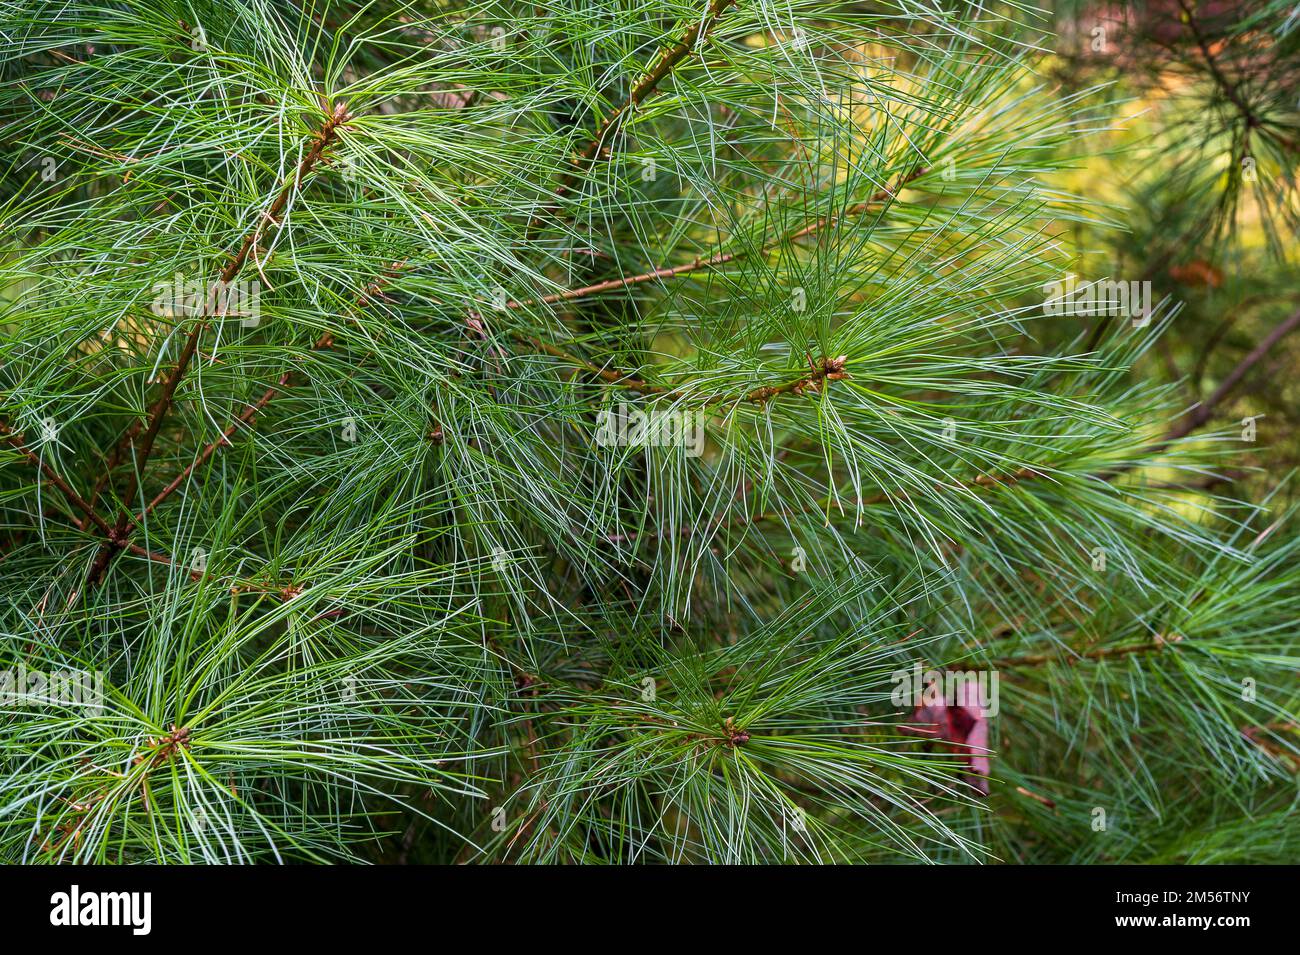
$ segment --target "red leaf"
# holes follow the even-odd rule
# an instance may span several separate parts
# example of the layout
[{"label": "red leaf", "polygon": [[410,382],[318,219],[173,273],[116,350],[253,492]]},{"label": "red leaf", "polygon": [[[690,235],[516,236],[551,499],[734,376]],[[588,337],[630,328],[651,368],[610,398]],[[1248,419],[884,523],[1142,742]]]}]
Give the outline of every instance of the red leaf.
[{"label": "red leaf", "polygon": [[989,743],[989,726],[980,697],[978,686],[971,682],[959,681],[957,705],[949,705],[940,698],[935,702],[918,706],[913,713],[910,731],[947,743],[950,751],[965,754],[970,771],[963,778],[983,796],[989,793],[988,777],[991,770]]}]

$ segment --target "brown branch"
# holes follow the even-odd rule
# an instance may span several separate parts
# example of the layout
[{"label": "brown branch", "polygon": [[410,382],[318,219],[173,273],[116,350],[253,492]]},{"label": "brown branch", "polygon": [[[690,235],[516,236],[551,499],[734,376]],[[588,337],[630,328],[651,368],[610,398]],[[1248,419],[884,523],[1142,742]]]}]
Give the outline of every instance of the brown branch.
[{"label": "brown branch", "polygon": [[[345,104],[339,102],[316,136],[311,151],[300,163],[293,176],[287,180],[263,219],[276,227],[290,196],[307,172],[319,162],[323,151],[348,117]],[[107,458],[104,470],[91,495],[91,503],[95,501],[111,479],[112,474],[125,458],[128,449],[134,451],[135,441],[144,426],[142,421],[136,420]],[[264,227],[260,224],[245,236],[235,256],[222,271],[220,281],[227,284],[239,273],[263,232]],[[177,383],[197,347],[198,338],[207,325],[201,321],[190,334],[173,377]],[[149,420],[151,427],[156,419],[152,411]],[[134,491],[124,496],[123,500],[128,502]],[[161,402],[155,405],[154,412],[163,406]],[[170,377],[167,383],[176,388]],[[152,439],[147,442],[152,447]]]},{"label": "brown branch", "polygon": [[1193,410],[1184,420],[1169,430],[1156,447],[1162,447],[1188,434],[1208,421],[1219,403],[1236,388],[1252,367],[1265,357],[1277,342],[1300,326],[1300,310],[1297,310],[1272,329],[1259,343],[1225,378],[1210,396]]},{"label": "brown branch", "polygon": [[1183,637],[1179,635],[1166,636],[1157,634],[1152,641],[1140,643],[1096,648],[1079,654],[1075,657],[1063,657],[1054,653],[1043,653],[1009,657],[991,661],[989,665],[994,668],[1018,666],[1037,666],[1056,661],[1064,661],[1072,664],[1082,659],[1100,660],[1162,650],[1171,644],[1182,642]]},{"label": "brown branch", "polygon": [[[843,380],[851,376],[845,371],[847,356],[832,358],[823,357],[818,363],[810,361],[811,371],[798,379],[774,386],[760,386],[744,394],[718,393],[705,397],[699,404],[702,409],[726,403],[750,403],[761,404],[783,395],[819,391],[827,381]],[[597,366],[556,346],[520,335],[522,339],[544,352],[583,369],[612,384],[642,393],[660,395],[670,399],[689,398],[689,393],[679,389],[671,389],[632,377],[625,373]]]},{"label": "brown branch", "polygon": [[[194,461],[186,467],[170,482],[146,505],[137,518],[137,522],[145,518],[161,503],[184,483],[193,472],[207,461],[219,446],[227,446],[231,444],[230,437],[242,426],[248,425],[252,420],[292,378],[292,371],[285,371],[280,377],[277,386],[268,388],[257,402],[247,408],[224,430],[219,438],[205,446]],[[315,349],[323,348],[319,341],[311,347]]]},{"label": "brown branch", "polygon": [[[742,396],[737,397],[723,393],[713,395],[702,402],[703,408],[730,402],[740,403],[744,402],[762,404],[774,398],[787,394],[801,395],[808,391],[815,392],[820,391],[827,382],[844,379],[850,377],[845,370],[847,356],[839,356],[835,358],[824,358],[815,363],[810,359],[811,373],[796,380],[777,386],[764,386],[757,388]],[[680,392],[672,393],[679,396]]]},{"label": "brown branch", "polygon": [[[626,277],[608,280],[578,288],[550,294],[534,299],[506,302],[506,308],[515,309],[537,304],[551,304],[578,299],[658,279],[675,278],[706,268],[713,268],[749,256],[749,250],[742,249],[718,254],[706,258],[697,258],[691,262],[676,266],[659,268]],[[839,215],[828,215],[778,239],[764,244],[757,251],[760,255],[769,253],[783,243],[793,241],[819,232],[851,216],[862,214],[874,205],[897,197],[898,193],[913,181],[930,171],[923,166],[902,177],[893,189],[882,188],[866,199],[851,206]]]},{"label": "brown branch", "polygon": [[[152,411],[138,451],[133,443],[132,450],[135,466],[128,480],[128,492],[123,495],[123,502],[129,502],[133,496],[175,393],[196,351],[200,337],[207,324],[199,321],[188,337],[176,366],[164,383],[162,392]],[[324,150],[334,138],[339,127],[348,117],[345,104],[339,102],[317,134],[311,150],[303,157],[293,175],[287,180],[263,218],[272,228],[277,227],[290,196],[320,159]],[[245,236],[237,253],[220,274],[220,283],[225,284],[232,282],[242,269],[251,251],[260,239],[266,225],[260,223]],[[119,533],[125,528],[128,518],[124,513],[117,524]]]},{"label": "brown branch", "polygon": [[566,174],[557,186],[554,195],[557,199],[572,190],[578,175],[591,166],[601,153],[606,138],[626,115],[657,92],[659,86],[678,64],[689,55],[698,40],[702,39],[716,23],[724,11],[738,0],[711,0],[703,17],[691,24],[676,44],[663,50],[654,66],[633,86],[627,98],[598,125],[591,141],[572,161],[577,171]]},{"label": "brown branch", "polygon": [[[1217,406],[1240,382],[1253,366],[1259,362],[1279,340],[1300,326],[1300,309],[1273,329],[1233,370],[1210,396],[1182,421],[1169,429],[1159,440],[1143,449],[1141,456],[1156,454],[1208,422]],[[1055,469],[1054,465],[1023,466],[1014,472],[979,476],[955,485],[943,484],[939,487],[972,490],[977,487],[1008,486],[1048,475]],[[707,528],[708,532],[734,527],[742,527],[781,517],[795,517],[809,512],[805,509],[798,511],[771,511],[716,521]],[[1137,460],[1096,472],[1093,477],[1108,482],[1141,466]],[[871,497],[859,499],[856,503],[860,508],[893,501],[894,495],[882,492]],[[613,543],[636,539],[641,535],[627,533],[607,535],[606,539]],[[681,535],[689,536],[695,532],[692,528],[683,528]],[[643,536],[659,537],[657,533]]]},{"label": "brown branch", "polygon": [[[294,369],[287,369],[282,374],[275,385],[267,389],[257,401],[242,412],[222,433],[219,437],[204,447],[194,461],[184,469],[155,496],[139,514],[135,521],[140,522],[186,481],[195,470],[203,465],[219,448],[232,445],[229,439],[242,427],[251,424],[253,418],[265,408],[276,396],[287,388],[294,376]],[[395,262],[382,276],[370,283],[357,299],[356,306],[362,307],[379,294],[404,263]],[[334,343],[333,332],[325,331],[311,346],[311,351],[320,351],[331,348]]]},{"label": "brown branch", "polygon": [[1015,791],[1038,802],[1047,807],[1054,810],[1056,809],[1056,802],[1046,797],[1031,791],[1022,786],[1016,786]]},{"label": "brown branch", "polygon": [[[138,428],[131,429],[140,437],[139,445],[129,431],[127,443],[133,464],[123,495],[120,514],[92,567],[88,582],[99,583],[114,554],[127,547],[128,527],[132,521],[129,504],[139,486],[175,393],[197,350],[200,337],[208,324],[200,320],[187,337],[175,367],[164,382],[161,393],[150,412],[142,437]],[[227,285],[239,274],[266,229],[276,228],[292,194],[321,159],[325,150],[336,139],[339,129],[350,117],[344,102],[336,105],[314,137],[313,145],[286,181],[258,224],[245,236],[234,256],[221,272],[219,282]],[[122,444],[109,459],[123,459]]]},{"label": "brown branch", "polygon": [[18,450],[27,461],[39,469],[70,503],[83,512],[86,517],[106,534],[111,530],[105,520],[98,515],[91,504],[82,498],[80,494],[74,489],[47,463],[24,443],[21,434],[13,431],[7,423],[0,421],[0,434],[6,443]]},{"label": "brown branch", "polygon": [[670,389],[635,378],[628,373],[614,369],[602,368],[557,346],[550,344],[520,333],[511,333],[518,339],[550,355],[599,377],[606,382],[647,394],[668,394]]},{"label": "brown branch", "polygon": [[[679,277],[704,268],[711,268],[746,257],[750,251],[742,249],[730,252],[723,252],[674,267],[667,267],[524,301],[507,301],[506,308],[517,309],[536,304],[552,304],[581,298],[658,279]],[[515,338],[539,350],[595,375],[608,383],[646,394],[658,394],[681,397],[682,392],[644,381],[627,372],[598,366],[559,347],[518,332],[511,332]],[[883,188],[837,215],[828,215],[759,247],[758,254],[767,254],[781,244],[819,233],[854,215],[859,215],[875,205],[895,197],[909,184],[929,171],[928,167],[919,167],[899,179],[893,189]],[[820,384],[821,379],[845,377],[842,366],[823,370],[820,375],[815,365],[813,375],[773,388],[760,388],[736,400],[760,403],[785,392],[798,393]],[[729,399],[727,395],[716,395],[706,400],[705,405],[721,404]],[[823,362],[840,362],[844,359],[824,359]]]},{"label": "brown branch", "polygon": [[[128,543],[127,548],[130,552],[154,562],[170,566],[176,565],[174,559],[168,555],[160,552],[150,551],[133,543]],[[88,520],[79,519],[74,516],[68,515],[68,519],[75,528],[84,532],[89,532]],[[111,533],[111,528],[100,518],[101,528],[105,533]],[[192,578],[199,579],[201,575],[191,571]],[[8,551],[0,557],[7,556]],[[0,427],[4,427],[1,422]]]}]

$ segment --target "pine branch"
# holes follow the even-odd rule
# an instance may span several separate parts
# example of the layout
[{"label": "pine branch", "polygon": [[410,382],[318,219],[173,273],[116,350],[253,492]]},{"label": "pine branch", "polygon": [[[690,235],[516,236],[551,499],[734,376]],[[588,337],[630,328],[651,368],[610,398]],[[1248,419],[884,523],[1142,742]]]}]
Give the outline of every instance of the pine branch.
[{"label": "pine branch", "polygon": [[[267,389],[255,403],[243,411],[223,432],[219,438],[211,442],[202,449],[196,459],[160,490],[136,518],[137,523],[141,522],[160,504],[187,480],[194,471],[205,463],[218,448],[232,445],[230,439],[241,427],[248,426],[252,421],[274,398],[288,387],[294,376],[293,368],[283,372],[275,385]],[[369,284],[356,301],[356,308],[364,307],[370,299],[379,295],[400,269],[404,263],[393,263],[389,270]],[[326,331],[311,346],[311,351],[320,351],[332,348],[335,340],[332,332]]]},{"label": "pine branch", "polygon": [[82,512],[88,520],[106,534],[111,533],[111,528],[103,518],[99,516],[92,506],[46,462],[23,442],[21,434],[13,431],[7,423],[0,421],[0,434],[5,442],[20,452],[26,460],[47,477],[51,484],[55,486],[71,504]]},{"label": "pine branch", "polygon": [[[680,266],[656,269],[636,275],[607,281],[530,300],[507,302],[507,308],[516,309],[536,304],[551,304],[583,298],[657,279],[676,278],[704,268],[712,268],[748,257],[750,253],[744,249],[731,252],[720,252],[708,258],[699,258]],[[894,200],[905,187],[930,171],[922,165],[901,178],[893,189],[883,188],[866,199],[851,206],[840,215],[822,217],[761,246],[756,254],[765,255],[786,243],[819,233],[888,200]],[[683,397],[683,392],[647,382],[628,372],[600,367],[563,349],[519,332],[511,332],[517,339],[537,349],[597,376],[608,383],[646,394],[662,395],[674,398]],[[842,357],[834,360],[823,358],[821,368],[813,365],[813,374],[781,386],[759,388],[740,396],[715,395],[702,402],[705,407],[732,402],[762,403],[782,394],[799,394],[819,387],[823,380],[836,380],[845,376]],[[825,367],[829,360],[840,364],[835,368]]]},{"label": "pine branch", "polygon": [[703,40],[723,13],[738,0],[710,0],[703,17],[690,25],[677,43],[661,51],[658,61],[632,88],[627,98],[599,124],[590,142],[572,162],[577,170],[567,174],[556,187],[554,195],[557,200],[570,192],[576,183],[578,175],[584,174],[601,154],[605,140],[630,112],[658,91],[660,84],[671,74],[675,67],[691,53],[698,41]]},{"label": "pine branch", "polygon": [[1073,664],[1081,659],[1102,660],[1160,651],[1172,644],[1182,642],[1183,637],[1179,635],[1164,636],[1158,635],[1150,641],[1132,644],[1099,647],[1077,653],[1072,657],[1062,657],[1057,653],[1039,653],[1007,657],[991,661],[989,665],[995,669],[1018,667],[1032,667],[1065,660]]},{"label": "pine branch", "polygon": [[[608,280],[578,288],[521,301],[510,300],[506,304],[506,308],[517,309],[538,304],[553,304],[581,299],[658,279],[678,278],[702,269],[713,268],[746,258],[752,253],[748,250],[742,249],[731,252],[719,252],[707,258],[697,258],[691,262],[676,266],[658,268],[630,276]],[[921,166],[901,178],[893,189],[883,188],[868,198],[851,206],[840,215],[823,217],[775,240],[764,243],[753,254],[760,256],[768,254],[782,245],[820,232],[845,220],[868,211],[871,207],[887,200],[894,200],[905,187],[930,171],[928,167]]]},{"label": "pine branch", "polygon": [[[78,0],[50,21],[43,0],[11,0],[17,83],[0,84],[0,122],[20,150],[53,154],[57,179],[19,182],[4,217],[23,224],[0,275],[0,356],[28,406],[90,425],[101,455],[78,426],[63,456],[0,425],[11,504],[40,495],[40,511],[5,510],[0,645],[31,668],[103,671],[109,690],[99,711],[22,706],[0,738],[0,860],[63,862],[841,862],[1144,861],[1185,849],[1132,847],[1163,826],[1200,852],[1198,812],[1229,852],[1251,855],[1295,818],[1275,766],[1248,728],[1293,726],[1300,545],[1252,480],[1229,499],[1198,491],[1237,446],[1195,439],[1280,354],[1294,316],[1263,338],[1202,404],[1170,410],[1173,390],[1147,336],[1119,335],[1079,355],[1076,329],[1023,308],[1074,251],[1105,245],[1097,210],[1064,190],[1119,132],[1111,98],[1034,82],[1036,30],[1019,8],[820,5],[759,12],[734,0],[651,1],[631,19],[617,2],[513,8],[509,54],[479,6],[370,4],[339,19],[284,5],[240,15],[200,2],[206,40],[143,7]],[[229,336],[212,314],[128,323],[148,276],[175,273],[212,247],[229,251],[211,277],[274,279],[277,314],[309,334]],[[889,684],[906,657],[956,671],[973,656],[1017,682],[998,719],[945,728],[936,745],[901,731]],[[642,189],[612,163],[631,134],[651,157],[670,157],[674,173]],[[590,437],[594,417],[619,393],[645,412],[611,450]],[[1236,83],[1241,102],[1276,128],[1289,77]],[[1229,32],[1263,60],[1289,19],[1271,8]],[[996,755],[984,778],[999,797],[979,807],[968,783],[979,732]],[[122,413],[122,378],[161,361],[140,414]],[[1246,56],[1221,51],[1202,4],[1195,27],[1231,83]],[[1236,142],[1239,115],[1206,75],[1183,101],[1216,100]],[[1223,187],[1211,166],[1180,179],[1188,204]],[[816,293],[816,308],[795,308],[767,292],[789,281]],[[486,284],[513,289],[498,315],[470,311]],[[369,282],[354,304],[321,305],[346,277]],[[1205,70],[1187,27],[1166,24],[1185,61]],[[1125,825],[1091,837],[1087,813],[1100,804]],[[312,76],[359,115],[303,97]],[[1112,477],[1181,471],[1188,487]],[[221,557],[202,573],[183,558],[194,544]],[[1236,692],[1240,674],[1259,681],[1257,701]],[[960,164],[931,189],[939,156]],[[346,156],[358,176],[323,174]],[[1169,809],[1170,778],[1191,794]],[[394,259],[422,267],[372,275]],[[336,427],[359,407],[367,427]],[[923,203],[900,198],[919,179]]]},{"label": "pine branch", "polygon": [[[1229,374],[1214,392],[1191,413],[1171,428],[1157,441],[1143,448],[1132,462],[1099,470],[1093,475],[1096,479],[1109,482],[1141,466],[1142,459],[1149,459],[1206,424],[1219,404],[1231,393],[1255,364],[1265,357],[1276,343],[1300,326],[1300,310],[1274,328]],[[1021,467],[1013,472],[979,475],[956,484],[936,483],[936,490],[944,491],[1011,486],[1028,480],[1046,477],[1070,462],[1068,458],[1060,461]],[[789,520],[812,512],[808,509],[796,511],[776,510],[712,522],[706,529],[708,533],[747,526],[774,520]],[[884,491],[871,497],[858,499],[855,503],[861,508],[893,502],[896,496]],[[625,533],[605,536],[612,543],[644,536],[659,537],[657,533],[646,535]],[[802,380],[779,390],[783,393],[798,393],[809,385]],[[615,384],[623,383],[615,373],[589,367]],[[742,400],[765,400],[761,389]],[[678,532],[686,537],[696,533],[695,529],[687,527]],[[817,504],[818,512],[823,512],[830,504],[829,499]]]},{"label": "pine branch", "polygon": [[[117,522],[109,531],[88,575],[88,583],[97,586],[115,555],[129,543],[129,527],[133,522],[129,505],[144,475],[156,440],[172,403],[172,399],[187,371],[207,323],[199,320],[188,336],[174,368],[164,382],[161,393],[150,412],[147,425],[137,446],[134,436],[128,439],[133,467],[121,498],[123,502]],[[341,127],[350,117],[345,103],[338,102],[313,138],[311,147],[282,187],[260,221],[244,238],[237,252],[220,274],[220,282],[226,286],[237,277],[266,230],[278,228],[283,213],[291,196],[322,158],[325,151],[335,140]],[[112,456],[121,459],[121,452]]]}]

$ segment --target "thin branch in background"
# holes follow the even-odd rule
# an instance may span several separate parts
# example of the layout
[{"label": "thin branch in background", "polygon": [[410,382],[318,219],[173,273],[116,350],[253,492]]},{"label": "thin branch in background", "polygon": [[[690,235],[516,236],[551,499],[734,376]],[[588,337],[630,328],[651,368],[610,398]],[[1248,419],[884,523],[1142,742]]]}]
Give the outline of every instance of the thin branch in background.
[{"label": "thin branch in background", "polygon": [[1215,84],[1223,95],[1241,116],[1245,129],[1242,139],[1242,155],[1233,159],[1237,161],[1250,155],[1250,134],[1256,130],[1274,139],[1285,148],[1300,152],[1300,143],[1275,129],[1254,109],[1241,93],[1241,84],[1231,81],[1224,72],[1195,14],[1195,4],[1184,0],[1178,0],[1186,22],[1196,42]]},{"label": "thin branch in background", "polygon": [[1133,644],[1099,647],[1080,652],[1074,657],[1064,656],[1054,652],[1040,653],[1006,657],[991,661],[989,665],[995,669],[1019,667],[1035,667],[1054,662],[1064,662],[1073,663],[1080,659],[1094,660],[1103,660],[1159,651],[1184,640],[1181,635],[1172,635],[1166,636],[1157,634],[1152,640]]},{"label": "thin branch in background", "polygon": [[1219,404],[1237,387],[1248,372],[1283,338],[1300,326],[1300,310],[1297,310],[1272,329],[1229,373],[1210,396],[1193,409],[1183,420],[1169,430],[1162,439],[1159,445],[1165,445],[1187,435],[1207,422]]}]

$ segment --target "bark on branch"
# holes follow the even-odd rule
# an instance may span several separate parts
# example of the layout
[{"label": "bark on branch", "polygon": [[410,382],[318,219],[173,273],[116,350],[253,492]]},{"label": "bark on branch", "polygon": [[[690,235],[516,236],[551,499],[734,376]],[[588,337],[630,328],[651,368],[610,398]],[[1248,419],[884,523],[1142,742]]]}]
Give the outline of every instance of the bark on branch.
[{"label": "bark on branch", "polygon": [[[159,396],[152,407],[142,434],[138,427],[132,429],[109,458],[110,462],[130,459],[132,465],[121,501],[118,519],[111,529],[91,568],[87,583],[94,586],[100,582],[114,555],[127,547],[132,523],[130,504],[140,486],[156,441],[172,404],[174,396],[192,361],[207,322],[199,319],[187,337],[175,366],[164,382]],[[244,237],[237,251],[220,273],[220,282],[227,285],[237,277],[264,234],[279,227],[281,217],[293,193],[321,160],[326,149],[334,143],[342,126],[350,117],[345,103],[336,104],[314,136],[310,148],[257,223]]]}]

